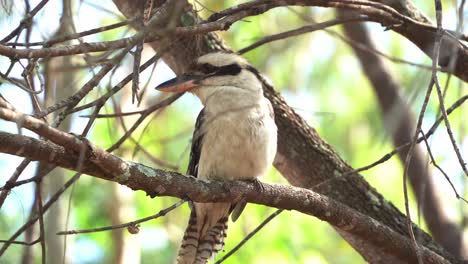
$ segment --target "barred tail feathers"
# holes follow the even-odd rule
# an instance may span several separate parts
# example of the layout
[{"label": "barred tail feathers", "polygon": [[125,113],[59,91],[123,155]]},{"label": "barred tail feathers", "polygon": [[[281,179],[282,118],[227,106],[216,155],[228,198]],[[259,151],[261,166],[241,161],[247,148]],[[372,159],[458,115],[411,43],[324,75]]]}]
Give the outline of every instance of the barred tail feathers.
[{"label": "barred tail feathers", "polygon": [[198,264],[202,264],[206,263],[209,258],[214,259],[219,251],[224,248],[224,240],[226,236],[227,224],[228,217],[223,217],[225,218],[220,219],[216,225],[208,230],[204,237],[199,241],[199,245],[197,251],[197,255],[195,263]]},{"label": "barred tail feathers", "polygon": [[231,204],[227,203],[194,203],[194,207],[190,216],[189,223],[184,236],[178,256],[177,261],[178,264],[205,264],[209,258],[214,258],[219,251],[223,249],[224,245],[224,240],[226,236],[227,224]]},{"label": "barred tail feathers", "polygon": [[177,260],[177,264],[193,264],[195,260],[199,241],[199,235],[197,227],[196,214],[194,210],[192,209],[189,220],[178,254]]}]

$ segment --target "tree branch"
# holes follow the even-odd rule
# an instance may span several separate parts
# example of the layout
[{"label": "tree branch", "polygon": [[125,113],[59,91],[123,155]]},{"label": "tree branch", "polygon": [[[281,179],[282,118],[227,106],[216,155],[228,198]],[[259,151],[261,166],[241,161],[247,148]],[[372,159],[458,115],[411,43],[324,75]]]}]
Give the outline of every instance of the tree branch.
[{"label": "tree branch", "polygon": [[[173,28],[169,27],[160,27],[156,30],[151,30],[156,25],[161,25],[159,15],[155,14],[152,18],[157,18],[141,29],[141,32],[132,37],[113,41],[80,44],[54,48],[32,49],[16,49],[0,44],[0,54],[12,59],[27,58],[37,58],[68,55],[122,48],[132,43],[138,42],[144,38],[146,42],[161,41],[163,37],[180,36],[199,34],[220,30],[227,30],[234,23],[246,17],[261,14],[273,8],[285,6],[316,6],[355,10],[361,14],[365,15],[386,27],[400,33],[414,43],[431,58],[435,37],[437,33],[437,28],[431,25],[428,20],[417,20],[418,17],[412,17],[402,14],[390,6],[374,1],[346,0],[260,0],[256,0],[235,6],[214,14],[206,22],[190,25],[186,25]],[[468,81],[468,48],[456,38],[459,34],[444,29],[439,64],[443,69],[454,74],[464,81]],[[457,58],[454,68],[450,70],[449,63],[453,56]],[[132,7],[125,12],[131,14],[130,10],[136,9]],[[468,37],[464,36],[458,36],[466,41]],[[113,0],[118,3],[124,1]],[[140,14],[128,18],[132,19]],[[137,10],[141,13],[142,7]]]},{"label": "tree branch", "polygon": [[[384,250],[397,255],[401,261],[413,262],[417,259],[412,251],[408,250],[410,243],[409,239],[393,231],[388,227],[357,211],[332,199],[306,189],[283,185],[262,183],[261,191],[254,183],[237,181],[211,181],[198,179],[194,177],[152,168],[134,162],[125,162],[130,171],[126,178],[105,173],[91,161],[84,160],[81,172],[107,180],[117,182],[133,189],[145,191],[150,197],[161,196],[172,196],[199,202],[224,202],[244,199],[249,202],[287,210],[294,210],[317,217],[322,220],[327,222],[340,229],[365,239]],[[79,159],[79,155],[68,152],[62,146],[25,136],[11,134],[4,132],[0,132],[0,152],[8,153],[25,157],[34,160],[51,163],[61,167],[73,170]],[[448,261],[424,246],[419,246],[425,263],[449,263]]]},{"label": "tree branch", "polygon": [[[10,110],[11,109],[0,108],[0,118],[17,123],[19,128],[24,127],[35,132],[41,136],[46,138],[59,145],[66,147],[70,151],[81,154],[82,152],[90,158],[94,163],[105,171],[125,177],[125,174],[128,173],[128,169],[125,164],[121,159],[115,156],[111,155],[107,152],[95,146],[86,140],[84,139],[79,139],[78,137],[51,127],[44,122],[38,119]],[[75,163],[75,166],[80,163]]]},{"label": "tree branch", "polygon": [[[319,0],[255,0],[235,6],[214,14],[207,21],[214,21],[221,18],[241,12],[246,12],[252,15],[257,15],[265,12],[273,8],[284,6],[310,6],[333,7],[342,9],[354,10],[358,13],[374,19],[382,25],[399,33],[415,44],[429,57],[433,58],[433,48],[438,30],[416,9],[412,5],[409,1],[385,0],[386,1],[378,0],[365,1],[355,0],[331,0],[327,1]],[[459,36],[456,31],[443,30],[443,35],[441,43],[441,51],[439,60],[439,64],[445,71],[450,72],[466,82],[468,81],[468,48],[460,39],[467,41],[468,37],[463,35]],[[453,56],[456,61],[452,70],[449,66]]]}]

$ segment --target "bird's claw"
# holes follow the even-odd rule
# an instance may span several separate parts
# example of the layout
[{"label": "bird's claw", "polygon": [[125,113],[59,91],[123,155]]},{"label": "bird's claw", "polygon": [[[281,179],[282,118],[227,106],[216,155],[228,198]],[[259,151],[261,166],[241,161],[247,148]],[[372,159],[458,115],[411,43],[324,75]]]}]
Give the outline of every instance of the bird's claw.
[{"label": "bird's claw", "polygon": [[254,184],[254,187],[257,192],[263,192],[265,189],[262,182],[256,178],[255,179],[249,180],[246,181],[249,182],[250,182]]}]

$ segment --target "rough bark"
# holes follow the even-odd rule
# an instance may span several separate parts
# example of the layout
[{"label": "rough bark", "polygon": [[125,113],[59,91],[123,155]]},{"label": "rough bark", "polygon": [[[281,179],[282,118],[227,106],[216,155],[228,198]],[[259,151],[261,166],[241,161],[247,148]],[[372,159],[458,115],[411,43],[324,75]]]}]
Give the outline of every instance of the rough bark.
[{"label": "rough bark", "polygon": [[[95,163],[89,159],[79,161],[78,153],[67,152],[63,146],[58,146],[53,143],[39,140],[24,136],[0,132],[0,140],[5,143],[0,146],[1,152],[23,156],[32,160],[46,161],[51,164],[70,169],[112,181],[125,185],[135,190],[144,190],[150,197],[161,196],[172,196],[199,202],[221,202],[242,200],[281,209],[294,210],[317,217],[322,220],[327,222],[348,235],[354,240],[356,238],[379,250],[378,255],[371,261],[386,262],[393,261],[397,263],[416,263],[416,252],[410,249],[412,243],[408,237],[397,233],[389,227],[372,218],[328,197],[303,188],[292,187],[285,185],[261,183],[261,188],[256,183],[241,181],[210,181],[163,170],[151,168],[141,164],[124,161],[115,156],[128,170],[125,175],[117,174],[110,175]],[[427,263],[462,263],[448,255],[442,256],[431,250],[431,245],[423,246],[419,245],[418,250],[422,259]],[[25,225],[10,238],[14,240],[30,225]],[[5,243],[0,250],[0,256],[9,245]],[[44,211],[51,207],[48,201],[44,206]],[[76,167],[77,162],[82,162],[82,166]],[[37,221],[39,217],[35,217],[32,221]]]},{"label": "rough bark", "polygon": [[[468,81],[468,50],[465,45],[467,44],[444,37],[441,42],[439,60],[439,65],[445,68],[449,72],[453,72],[462,80]],[[395,27],[391,29],[408,39],[421,49],[428,57],[432,58],[436,36],[435,32],[430,32],[426,30],[422,30],[415,26],[410,26],[408,27]],[[421,11],[417,9],[411,1],[405,0],[370,0],[374,2],[380,2],[393,8],[400,13],[413,19],[416,21],[428,24],[432,24],[429,18],[426,17]],[[450,62],[453,58],[455,60],[454,69],[448,69]]]},{"label": "rough bark", "polygon": [[[278,152],[275,166],[290,183],[296,186],[313,189],[333,199],[349,206],[366,215],[370,216],[400,234],[407,236],[408,232],[405,226],[405,216],[395,207],[387,201],[358,174],[353,174],[343,177],[341,176],[353,169],[340,158],[330,145],[321,139],[315,130],[307,125],[305,121],[294,112],[274,90],[271,86],[265,84],[264,89],[265,94],[270,100],[274,107],[279,132]],[[218,50],[229,50],[215,33],[209,33],[202,36],[184,36],[167,39],[163,42],[151,42],[153,49],[158,50],[167,43],[171,44],[169,48],[165,48],[163,58],[176,74],[180,74],[195,58],[205,53]],[[394,256],[390,253],[383,250],[371,252],[366,249],[373,247],[364,239],[355,237],[354,239],[348,238],[349,242],[355,247],[366,260],[376,263],[380,263]],[[122,13],[129,18],[133,17],[139,14],[144,1],[113,0]],[[420,243],[429,247],[440,254],[448,258],[453,259],[446,251],[432,241],[431,237],[416,228],[416,233],[421,235]],[[200,19],[192,14],[184,13],[184,24],[191,19],[191,23],[195,23]],[[159,27],[164,27],[166,23],[161,23]]]}]

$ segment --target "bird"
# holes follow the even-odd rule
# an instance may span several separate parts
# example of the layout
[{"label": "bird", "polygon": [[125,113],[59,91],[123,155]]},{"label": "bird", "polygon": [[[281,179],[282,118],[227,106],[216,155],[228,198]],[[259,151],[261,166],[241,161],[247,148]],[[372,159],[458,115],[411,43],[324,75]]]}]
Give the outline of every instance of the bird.
[{"label": "bird", "polygon": [[[238,180],[258,182],[257,178],[267,173],[275,157],[277,149],[277,127],[275,123],[273,109],[270,101],[264,97],[262,86],[263,76],[242,57],[234,53],[224,52],[213,52],[201,56],[194,60],[187,72],[163,83],[155,88],[161,92],[180,93],[189,92],[199,98],[204,107],[198,115],[192,139],[191,150],[187,174],[203,179],[212,180],[229,181]],[[235,202],[205,203],[190,202],[191,212],[188,224],[177,257],[177,264],[205,264],[209,259],[213,260],[218,252],[223,249],[229,214],[234,222],[239,216],[245,206],[245,201]]]}]

